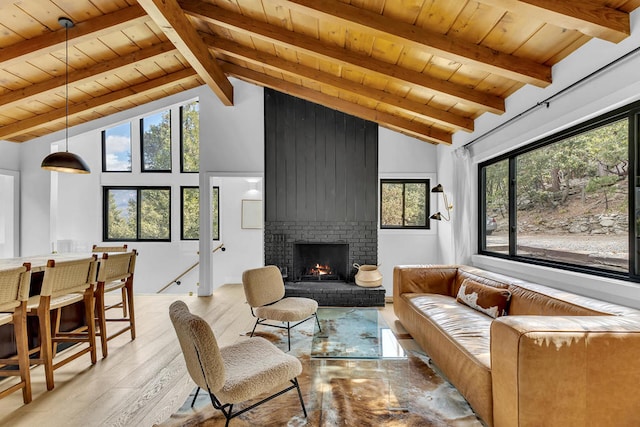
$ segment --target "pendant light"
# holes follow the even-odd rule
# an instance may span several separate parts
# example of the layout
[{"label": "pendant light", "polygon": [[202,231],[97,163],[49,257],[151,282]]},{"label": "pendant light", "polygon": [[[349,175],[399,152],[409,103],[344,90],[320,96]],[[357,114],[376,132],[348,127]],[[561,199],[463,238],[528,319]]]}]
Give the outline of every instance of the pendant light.
[{"label": "pendant light", "polygon": [[90,168],[81,157],[68,151],[69,108],[69,100],[68,89],[69,71],[68,48],[68,29],[74,26],[73,22],[68,18],[64,17],[59,17],[58,21],[61,26],[65,28],[65,151],[56,152],[50,154],[43,159],[41,166],[44,169],[60,172],[82,174],[86,174],[90,173]]}]

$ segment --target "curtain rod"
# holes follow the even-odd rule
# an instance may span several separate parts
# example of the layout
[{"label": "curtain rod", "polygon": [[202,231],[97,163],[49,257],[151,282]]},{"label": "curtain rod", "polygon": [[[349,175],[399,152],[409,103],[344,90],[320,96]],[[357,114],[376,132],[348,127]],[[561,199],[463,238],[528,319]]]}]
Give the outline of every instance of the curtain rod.
[{"label": "curtain rod", "polygon": [[601,73],[620,62],[635,54],[640,50],[640,46],[630,51],[607,64],[597,69],[563,89],[523,111],[511,118],[486,132],[463,145],[464,149],[492,134],[513,122],[528,114],[537,108],[544,105],[548,108],[551,101],[552,100],[579,85]]}]

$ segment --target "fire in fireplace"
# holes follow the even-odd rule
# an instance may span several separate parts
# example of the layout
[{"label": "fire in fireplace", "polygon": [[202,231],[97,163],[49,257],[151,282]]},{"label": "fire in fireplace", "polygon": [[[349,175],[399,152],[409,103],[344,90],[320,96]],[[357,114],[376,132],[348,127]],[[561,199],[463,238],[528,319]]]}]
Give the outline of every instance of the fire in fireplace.
[{"label": "fire in fireplace", "polygon": [[348,244],[342,243],[296,243],[294,246],[294,270],[293,281],[341,280],[346,281],[348,274],[348,252],[349,248]]},{"label": "fire in fireplace", "polygon": [[333,271],[329,265],[321,265],[316,263],[316,265],[308,269],[308,274],[316,276],[328,275],[332,275]]}]

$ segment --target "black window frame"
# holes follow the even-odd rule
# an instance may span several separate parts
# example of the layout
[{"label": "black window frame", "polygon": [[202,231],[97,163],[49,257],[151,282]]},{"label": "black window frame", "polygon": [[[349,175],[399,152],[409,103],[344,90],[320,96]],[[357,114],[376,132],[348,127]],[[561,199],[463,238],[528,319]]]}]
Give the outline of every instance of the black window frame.
[{"label": "black window frame", "polygon": [[[103,210],[103,241],[107,242],[112,241],[141,242],[172,242],[172,236],[171,231],[172,229],[172,208],[171,203],[172,197],[171,190],[172,190],[171,186],[103,186]],[[168,214],[169,222],[168,226],[169,236],[165,239],[144,239],[140,238],[141,206],[141,190],[167,190],[169,193],[169,216]],[[108,208],[109,204],[108,199],[109,190],[135,190],[137,199],[136,207],[137,209],[136,232],[136,239],[109,238],[108,233]]]},{"label": "black window frame", "polygon": [[117,127],[123,124],[118,125],[110,127],[101,131],[102,149],[101,153],[102,157],[102,173],[133,173],[133,134],[132,129],[131,122],[127,122],[129,126],[129,138],[130,154],[131,158],[130,163],[130,170],[126,171],[120,170],[107,170],[106,153],[106,134],[107,130]]},{"label": "black window frame", "polygon": [[199,102],[200,101],[197,100],[184,104],[179,107],[180,132],[179,140],[180,166],[180,173],[186,173],[184,174],[195,173],[199,173],[199,164],[198,166],[198,170],[192,171],[185,171],[184,162],[184,129],[183,110],[185,106],[189,105],[194,104],[198,105],[198,113],[199,111]]},{"label": "black window frame", "polygon": [[[430,198],[431,180],[428,178],[415,178],[411,179],[395,178],[387,178],[383,179],[380,179],[380,185],[379,189],[380,201],[379,212],[380,222],[379,226],[381,230],[431,230],[430,223],[431,223],[430,216]],[[406,184],[415,184],[417,183],[425,185],[425,226],[389,225],[383,225],[383,204],[384,202],[382,193],[384,184],[403,184],[403,224],[405,219],[405,213],[404,198]]]},{"label": "black window frame", "polygon": [[[184,226],[185,226],[184,218],[185,214],[184,197],[184,193],[186,189],[195,189],[199,191],[199,186],[180,186],[180,230],[181,240],[190,241],[199,240],[199,230],[198,233],[198,237],[194,238],[185,238],[185,230]],[[199,220],[199,207],[200,203],[198,203],[198,222]],[[198,195],[198,202],[199,200],[199,193]]]},{"label": "black window frame", "polygon": [[[640,150],[640,101],[614,110],[543,138],[532,143],[478,164],[477,176],[478,180],[478,217],[477,232],[478,244],[477,249],[479,254],[529,264],[554,268],[597,276],[617,279],[634,282],[640,282],[640,255],[636,252],[640,244],[640,229],[636,230],[634,226],[636,222],[636,191],[640,191],[639,162],[638,154]],[[629,267],[628,272],[621,272],[595,267],[568,263],[560,261],[533,258],[517,255],[516,239],[517,235],[516,182],[516,168],[518,156],[528,153],[539,148],[563,141],[572,137],[623,119],[628,119],[628,202],[629,228],[628,232],[629,252]],[[486,248],[486,214],[485,210],[486,200],[484,188],[485,177],[484,172],[486,167],[504,160],[508,160],[509,207],[508,224],[509,247],[508,254],[489,251]],[[640,220],[640,208],[637,219]]]},{"label": "black window frame", "polygon": [[[166,108],[168,109],[147,115],[139,119],[140,130],[140,169],[141,173],[172,173],[173,165],[173,151],[172,128],[172,120],[173,120],[171,108]],[[169,114],[169,169],[145,169],[145,141],[144,137],[145,133],[144,126],[144,120],[157,114],[162,114],[166,112]]]}]

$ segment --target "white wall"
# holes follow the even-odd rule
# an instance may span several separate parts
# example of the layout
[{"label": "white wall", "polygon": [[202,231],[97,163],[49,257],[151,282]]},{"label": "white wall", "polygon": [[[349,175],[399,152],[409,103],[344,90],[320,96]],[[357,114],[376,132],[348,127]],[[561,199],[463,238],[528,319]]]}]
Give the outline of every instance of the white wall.
[{"label": "white wall", "polygon": [[[461,172],[454,166],[452,151],[474,140],[470,148],[473,164],[471,175],[473,188],[477,188],[477,165],[481,162],[614,109],[640,99],[640,82],[637,77],[640,66],[640,52],[635,52],[606,71],[571,89],[550,102],[549,106],[543,105],[495,131],[490,131],[510,118],[515,117],[605,65],[640,47],[640,31],[636,31],[640,20],[640,13],[636,10],[631,16],[633,35],[618,44],[595,40],[589,42],[553,68],[553,84],[544,89],[528,86],[506,99],[507,111],[502,117],[487,113],[476,120],[476,131],[470,134],[459,132],[454,135],[454,143],[452,147],[439,146],[438,151],[438,174],[444,185],[450,185],[454,179],[453,174]],[[473,261],[475,265],[559,288],[640,308],[640,285],[624,281],[605,279],[553,269],[506,261],[490,257],[474,255]],[[472,190],[473,196],[466,202],[473,206],[474,216],[468,225],[472,238],[472,252],[477,254],[477,192]],[[440,247],[445,258],[452,259],[453,255],[441,232]]]},{"label": "white wall", "polygon": [[[216,176],[211,179],[211,184],[219,187],[220,197],[220,242],[225,244],[226,252],[218,251],[212,255],[212,284],[214,289],[227,283],[241,283],[242,272],[247,269],[261,267],[264,263],[263,239],[264,233],[263,228],[243,228],[241,222],[243,200],[262,200],[262,178],[231,176]],[[219,242],[213,242],[214,248]]]},{"label": "white wall", "polygon": [[[395,265],[410,264],[432,264],[442,262],[438,248],[438,232],[449,225],[435,221],[431,221],[431,230],[382,230],[378,227],[378,261],[381,265],[380,270],[383,276],[383,282],[387,295],[392,295],[393,289],[393,269]],[[436,168],[437,164],[436,160],[437,152],[436,146],[380,127],[379,132],[379,175],[380,179],[391,178],[401,178],[408,179],[427,178],[431,180],[432,186],[437,184]],[[431,198],[432,213],[438,209],[435,194]]]},{"label": "white wall", "polygon": [[[200,295],[209,295],[213,289],[225,283],[240,282],[242,270],[263,264],[263,230],[240,228],[241,199],[262,199],[262,183],[258,184],[259,193],[247,193],[251,186],[245,179],[249,177],[262,177],[264,166],[264,101],[262,88],[232,79],[234,90],[234,107],[225,107],[207,87],[195,89],[82,125],[70,129],[69,150],[78,154],[88,163],[93,173],[86,175],[56,174],[41,170],[40,161],[51,151],[50,144],[64,144],[64,133],[60,132],[20,144],[0,142],[0,166],[20,163],[23,177],[22,203],[24,207],[22,237],[24,256],[60,251],[88,251],[93,243],[102,242],[102,185],[167,185],[167,178],[172,188],[172,243],[137,242],[128,244],[139,251],[136,276],[136,291],[140,293],[154,293],[198,260],[201,265],[182,278],[180,286],[172,285],[166,292],[175,293],[196,292]],[[196,99],[200,101],[200,177],[181,174],[140,174],[137,158],[133,158],[134,170],[131,174],[101,174],[101,130],[133,120],[132,143],[137,144],[137,120],[146,115]],[[436,146],[381,128],[379,132],[379,165],[381,178],[429,178],[436,184]],[[441,258],[437,246],[437,233],[442,224],[434,223],[430,231],[388,230],[379,232],[379,260],[387,293],[392,294],[392,271],[395,264],[440,262]],[[179,241],[179,185],[201,185],[201,234],[210,236],[210,186],[213,182],[220,186],[221,216],[221,241],[202,239],[198,242]],[[221,242],[225,243],[226,251],[210,252]],[[174,165],[178,165],[177,152],[174,148]],[[437,200],[432,196],[432,205],[436,210]]]},{"label": "white wall", "polygon": [[[264,102],[263,89],[231,78],[234,89],[234,106],[226,107],[208,90],[200,99],[200,187],[207,190],[206,194],[201,193],[201,232],[210,236],[209,195],[209,188],[212,177],[226,177],[220,181],[221,200],[230,200],[230,211],[221,212],[225,220],[221,216],[221,242],[225,243],[226,251],[212,254],[212,250],[219,243],[206,239],[200,239],[200,287],[197,295],[210,295],[214,289],[229,281],[239,283],[244,266],[260,266],[264,264],[262,230],[241,230],[235,222],[239,219],[238,202],[246,190],[240,184],[234,185],[234,178],[241,180],[247,177],[262,176],[264,168]],[[239,192],[228,191],[234,188]]]},{"label": "white wall", "polygon": [[[102,242],[102,185],[170,185],[172,189],[172,243],[128,242],[129,247],[137,249],[140,255],[136,266],[136,293],[154,293],[164,285],[198,260],[198,241],[180,241],[180,185],[198,185],[198,174],[179,174],[179,151],[175,144],[172,151],[174,172],[170,174],[140,174],[138,160],[133,159],[133,172],[125,174],[101,174],[101,130],[125,122],[133,122],[132,144],[138,144],[138,119],[146,115],[172,107],[173,117],[178,117],[177,110],[178,106],[199,97],[204,89],[199,88],[85,124],[70,128],[69,151],[79,154],[87,163],[93,172],[89,175],[79,175],[48,172],[40,168],[41,160],[52,150],[64,150],[64,134],[61,132],[19,144],[22,185],[21,200],[22,209],[21,256],[40,255],[56,251],[88,252],[93,244]],[[197,292],[198,275],[193,273],[183,277],[181,287],[173,286],[167,291],[179,293]],[[172,120],[172,135],[178,135],[178,120]],[[0,149],[4,158],[5,147],[4,142]]]}]

